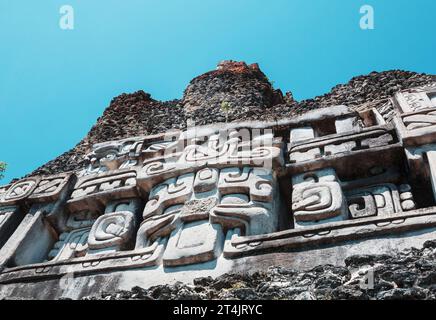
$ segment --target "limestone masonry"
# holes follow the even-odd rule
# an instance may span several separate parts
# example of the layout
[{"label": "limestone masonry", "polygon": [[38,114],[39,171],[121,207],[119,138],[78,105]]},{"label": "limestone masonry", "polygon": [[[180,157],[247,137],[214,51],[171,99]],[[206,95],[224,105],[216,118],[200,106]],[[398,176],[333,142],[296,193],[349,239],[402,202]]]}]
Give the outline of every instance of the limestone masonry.
[{"label": "limestone masonry", "polygon": [[[355,265],[357,270],[380,263],[387,254],[434,247],[429,241],[436,238],[436,84],[434,77],[395,71],[355,78],[347,85],[335,87],[330,94],[311,100],[300,102],[274,88],[257,65],[223,61],[216,70],[193,79],[182,100],[161,103],[142,92],[116,97],[85,139],[73,149],[24,178],[0,188],[0,298],[80,298],[136,288],[136,296],[171,298],[171,289],[165,294],[138,288],[176,286],[180,292],[189,292],[190,284],[221,290],[214,278],[223,280],[226,274],[237,274],[226,279],[245,279],[246,287],[241,296],[229,294],[232,298],[317,298],[308,289],[286,293],[266,294],[285,273],[294,277],[321,265],[325,266],[317,276],[334,275],[338,287],[354,277],[345,266]],[[226,298],[222,293],[197,294],[200,290],[181,297]],[[427,295],[412,287],[410,296],[419,298]],[[371,263],[363,265],[356,255],[366,255]],[[269,281],[258,281],[259,274],[268,274]],[[223,101],[231,107],[227,114],[222,108]],[[396,294],[392,292],[375,298],[389,298]],[[332,296],[339,299],[346,297],[343,292]],[[397,284],[385,290],[400,290]],[[320,284],[314,275],[311,281]]]}]

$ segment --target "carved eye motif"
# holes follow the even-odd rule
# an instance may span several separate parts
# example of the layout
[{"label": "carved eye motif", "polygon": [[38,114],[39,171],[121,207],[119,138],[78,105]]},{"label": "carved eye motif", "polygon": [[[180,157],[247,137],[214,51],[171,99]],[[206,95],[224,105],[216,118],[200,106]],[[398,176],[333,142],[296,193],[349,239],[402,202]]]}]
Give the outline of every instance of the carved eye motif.
[{"label": "carved eye motif", "polygon": [[88,243],[91,249],[99,249],[113,247],[124,248],[132,238],[135,224],[134,214],[130,212],[117,212],[115,213],[107,214],[100,216],[94,224],[89,235]]},{"label": "carved eye motif", "polygon": [[106,154],[102,159],[104,161],[110,161],[116,159],[117,155],[116,152],[112,151],[112,152]]}]

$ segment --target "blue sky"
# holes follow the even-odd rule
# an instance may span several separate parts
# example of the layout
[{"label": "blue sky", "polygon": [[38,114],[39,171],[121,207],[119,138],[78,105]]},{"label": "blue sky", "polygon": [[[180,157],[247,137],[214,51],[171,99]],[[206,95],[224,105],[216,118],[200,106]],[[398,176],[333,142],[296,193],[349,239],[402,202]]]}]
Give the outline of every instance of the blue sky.
[{"label": "blue sky", "polygon": [[[328,92],[334,85],[346,82],[355,75],[391,69],[403,69],[436,74],[436,38],[434,34],[434,16],[436,5],[435,0],[417,0],[412,2],[404,0],[231,0],[66,0],[60,1],[0,0],[0,160],[8,162],[8,170],[2,183],[8,182],[11,178],[20,177],[72,147],[82,139],[115,95],[142,89],[160,100],[180,98],[187,83],[195,76],[214,68],[217,62],[224,59],[243,60],[249,63],[258,62],[265,73],[283,91],[291,91],[298,100]],[[360,7],[366,4],[373,5],[375,12],[375,29],[363,31],[359,28]],[[59,8],[65,3],[74,7],[75,21],[74,30],[59,29]]]}]

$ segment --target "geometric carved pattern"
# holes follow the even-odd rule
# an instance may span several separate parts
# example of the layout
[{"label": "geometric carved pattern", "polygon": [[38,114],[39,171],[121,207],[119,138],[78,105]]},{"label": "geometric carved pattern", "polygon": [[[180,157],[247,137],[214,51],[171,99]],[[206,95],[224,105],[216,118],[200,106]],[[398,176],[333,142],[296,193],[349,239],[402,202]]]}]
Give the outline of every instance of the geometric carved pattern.
[{"label": "geometric carved pattern", "polygon": [[396,186],[391,184],[374,186],[357,190],[347,193],[347,198],[350,214],[352,218],[358,218],[374,216],[388,216],[402,211],[401,204],[398,191]]},{"label": "geometric carved pattern", "polygon": [[436,95],[436,87],[432,86],[423,87],[407,90],[396,94],[394,99],[397,110],[397,115],[395,119],[396,128],[399,134],[406,146],[416,146],[436,142],[436,103],[434,98]]},{"label": "geometric carved pattern", "polygon": [[48,260],[59,261],[66,260],[77,257],[85,256],[88,248],[87,244],[90,228],[85,228],[83,229],[79,229],[68,232],[63,233],[59,236],[59,240],[55,244],[53,248],[48,255]]},{"label": "geometric carved pattern", "polygon": [[[415,219],[412,224],[422,224],[419,210],[412,211],[417,207],[405,174],[399,177],[389,172],[407,172],[403,156],[403,145],[426,143],[434,138],[432,129],[436,131],[436,109],[433,93],[436,87],[427,87],[398,98],[397,116],[404,128],[384,124],[376,117],[359,118],[359,113],[344,110],[328,112],[312,121],[310,117],[268,123],[222,125],[230,128],[229,132],[213,126],[176,133],[175,139],[167,141],[163,135],[130,138],[95,145],[87,157],[86,168],[77,172],[44,177],[28,178],[0,188],[0,269],[30,278],[40,276],[54,277],[63,267],[74,266],[80,272],[135,267],[160,269],[159,265],[169,268],[197,264],[189,268],[207,268],[222,262],[221,255],[228,258],[262,252],[265,247],[268,252],[302,249],[305,243],[322,241],[324,236],[348,238],[353,232],[367,235],[384,227],[383,233],[394,229],[408,217]],[[427,146],[428,162],[436,163],[432,148]],[[22,253],[35,252],[35,258],[23,259]],[[284,147],[283,140],[289,142],[287,151]],[[5,275],[0,271],[0,284]],[[430,168],[431,174],[436,176],[435,169]]]},{"label": "geometric carved pattern", "polygon": [[334,169],[327,169],[299,175],[293,177],[292,204],[292,211],[296,227],[321,222],[330,222],[334,220],[342,220],[346,218],[346,209],[344,203],[345,199]]},{"label": "geometric carved pattern", "polygon": [[[248,234],[260,234],[274,231],[276,227],[274,217],[268,208],[268,204],[272,198],[272,186],[271,175],[265,170],[255,169],[247,167],[242,170],[235,168],[228,168],[220,170],[212,169],[202,169],[195,173],[191,173],[170,179],[154,187],[150,192],[149,200],[145,206],[142,223],[137,234],[136,249],[145,248],[151,246],[160,239],[165,238],[169,239],[163,255],[163,263],[167,266],[175,266],[209,261],[217,258],[223,246],[225,234],[228,230],[235,228],[241,228]],[[264,205],[259,205],[260,201],[264,201]]]},{"label": "geometric carved pattern", "polygon": [[341,215],[343,210],[343,197],[341,188],[338,182],[319,182],[321,183],[316,183],[295,187],[293,192],[292,209],[294,213],[294,217],[296,221],[315,221],[333,218]]},{"label": "geometric carved pattern", "polygon": [[121,171],[103,173],[79,178],[75,186],[68,203],[69,208],[74,211],[78,211],[88,209],[98,209],[103,205],[112,200],[135,197],[139,194],[136,188],[136,171],[130,169],[120,170]]},{"label": "geometric carved pattern", "polygon": [[0,205],[7,205],[16,204],[25,199],[32,193],[36,186],[39,181],[39,178],[30,178],[28,179],[19,181],[11,185],[1,188],[0,189]]},{"label": "geometric carved pattern", "polygon": [[98,218],[92,227],[89,235],[88,244],[90,250],[112,250],[117,251],[132,248],[132,242],[136,223],[134,213],[126,211],[122,212],[107,213]]}]

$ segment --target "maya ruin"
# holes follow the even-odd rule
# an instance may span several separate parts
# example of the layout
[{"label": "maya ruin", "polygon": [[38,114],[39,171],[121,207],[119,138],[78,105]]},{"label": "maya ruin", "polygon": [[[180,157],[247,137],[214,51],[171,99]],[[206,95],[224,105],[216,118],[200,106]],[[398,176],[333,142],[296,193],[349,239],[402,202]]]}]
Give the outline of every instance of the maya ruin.
[{"label": "maya ruin", "polygon": [[[129,291],[134,287],[147,288],[165,285],[207,285],[226,274],[248,275],[275,267],[305,272],[321,265],[341,266],[352,257],[378,257],[416,248],[434,248],[431,243],[436,237],[436,78],[423,75],[373,74],[365,78],[356,78],[354,87],[337,87],[336,93],[299,105],[291,96],[273,88],[257,65],[226,61],[216,69],[193,80],[186,90],[182,102],[157,102],[143,92],[117,97],[91,132],[76,148],[27,176],[0,187],[0,297],[56,299],[63,298],[79,299],[105,292]],[[145,125],[121,130],[144,109],[146,120],[137,120]],[[231,111],[219,109],[223,101],[228,101]],[[355,276],[350,272],[346,277],[348,282]]]}]

